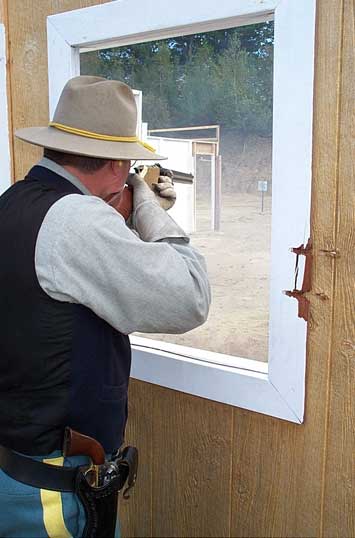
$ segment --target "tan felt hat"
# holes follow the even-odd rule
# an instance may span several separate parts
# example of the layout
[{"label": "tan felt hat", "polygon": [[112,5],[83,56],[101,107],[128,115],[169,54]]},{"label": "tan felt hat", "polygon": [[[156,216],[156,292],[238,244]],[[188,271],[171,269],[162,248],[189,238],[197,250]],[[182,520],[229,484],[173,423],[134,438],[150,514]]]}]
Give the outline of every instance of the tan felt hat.
[{"label": "tan felt hat", "polygon": [[123,82],[92,76],[79,76],[71,79],[66,83],[61,95],[52,121],[48,127],[33,127],[17,130],[15,134],[18,138],[30,143],[59,151],[93,157],[114,160],[161,160],[167,158],[156,154],[154,148],[142,141],[136,136],[137,116],[137,110],[134,95],[130,87]]}]

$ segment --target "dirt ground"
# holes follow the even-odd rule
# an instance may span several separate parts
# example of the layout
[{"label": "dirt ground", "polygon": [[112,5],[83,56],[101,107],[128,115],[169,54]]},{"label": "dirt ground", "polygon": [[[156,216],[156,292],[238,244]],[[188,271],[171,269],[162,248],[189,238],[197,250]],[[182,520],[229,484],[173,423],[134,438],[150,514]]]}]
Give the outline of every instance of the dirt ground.
[{"label": "dirt ground", "polygon": [[261,194],[234,193],[222,196],[221,232],[210,231],[210,203],[205,199],[197,202],[197,232],[191,235],[191,241],[206,258],[212,290],[212,303],[208,320],[204,325],[183,335],[151,335],[151,338],[201,349],[263,361],[267,361],[269,308],[268,306],[269,296],[270,233],[271,229],[271,195],[264,198],[264,211],[261,213]]}]

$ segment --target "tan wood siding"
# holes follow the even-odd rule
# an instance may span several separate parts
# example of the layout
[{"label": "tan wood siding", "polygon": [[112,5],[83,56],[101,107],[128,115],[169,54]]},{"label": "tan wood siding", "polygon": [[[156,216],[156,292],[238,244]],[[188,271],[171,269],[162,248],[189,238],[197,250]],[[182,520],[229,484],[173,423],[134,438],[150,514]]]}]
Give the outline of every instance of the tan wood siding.
[{"label": "tan wood siding", "polygon": [[[351,0],[322,0],[318,2],[317,19],[312,206],[312,238],[315,252],[311,315],[308,334],[307,389],[305,424],[301,426],[136,381],[130,383],[130,417],[126,440],[139,446],[141,463],[138,484],[130,502],[121,501],[123,536],[140,537],[194,536],[209,537],[307,537],[320,536],[348,538],[355,536],[354,508],[354,472],[352,455],[354,427],[354,321],[351,315],[351,270],[354,266],[349,257],[354,251],[354,238],[351,232],[351,191],[353,184],[351,162],[351,106],[352,90],[353,5]],[[10,48],[12,121],[14,128],[45,124],[48,119],[46,17],[51,14],[103,3],[97,0],[9,0],[8,5],[8,25]],[[16,178],[21,178],[40,155],[40,149],[16,141],[14,164]],[[335,259],[321,251],[339,249],[340,257]],[[0,18],[6,14],[5,0],[0,0]]]},{"label": "tan wood siding", "polygon": [[[323,482],[327,416],[328,380],[330,357],[330,339],[332,323],[332,297],[334,270],[333,259],[324,256],[320,250],[334,246],[335,235],[338,139],[336,127],[338,123],[342,23],[342,7],[335,9],[332,0],[324,0],[318,4],[317,21],[314,126],[312,206],[312,239],[314,251],[313,291],[309,296],[311,303],[311,320],[309,324],[307,347],[307,393],[304,425],[300,426],[234,409],[234,441],[232,507],[233,519],[231,536],[263,537],[267,536],[306,537],[320,536],[323,499]],[[328,300],[321,299],[319,293],[328,295]]]},{"label": "tan wood siding", "polygon": [[11,87],[10,64],[10,42],[9,38],[8,17],[8,0],[0,0],[0,23],[4,24],[5,28],[6,38],[6,63],[7,79],[6,83],[7,89],[8,115],[9,142],[11,161],[11,173],[12,181],[14,178],[14,162],[13,155],[12,118],[12,96]]},{"label": "tan wood siding", "polygon": [[4,0],[0,0],[0,23],[4,23],[5,21],[5,9]]},{"label": "tan wood siding", "polygon": [[149,384],[136,381],[130,383],[129,398],[129,421],[126,441],[139,448],[139,472],[137,485],[129,501],[121,500],[121,520],[124,536],[128,536],[144,538],[152,536],[152,490],[153,480],[152,480],[153,468],[153,386]]},{"label": "tan wood siding", "polygon": [[[53,14],[89,6],[105,3],[105,0],[43,0],[39,2],[32,0],[9,0],[8,5],[8,16],[9,32],[11,36],[11,63],[12,67],[11,80],[11,93],[13,112],[13,130],[33,125],[46,125],[48,121],[48,85],[47,52],[46,17]],[[15,139],[14,143],[15,163],[14,174],[16,179],[22,179],[29,166],[37,161],[41,154],[41,149],[37,147]]]},{"label": "tan wood siding", "polygon": [[354,297],[355,269],[355,193],[354,160],[355,151],[354,136],[355,132],[354,85],[355,44],[354,35],[354,4],[352,0],[344,0],[343,49],[341,71],[341,94],[339,114],[339,159],[338,164],[339,174],[337,214],[337,236],[335,245],[339,255],[336,259],[333,335],[332,340],[332,356],[329,391],[330,395],[328,428],[326,444],[327,449],[324,476],[325,484],[325,498],[323,522],[323,535],[330,538],[341,538],[355,535],[355,404],[354,400],[355,386],[355,302]]},{"label": "tan wood siding", "polygon": [[229,536],[229,522],[230,466],[232,445],[231,428],[232,409],[228,406],[170,390],[154,387],[153,398],[153,519],[152,537],[174,536],[178,537]]}]

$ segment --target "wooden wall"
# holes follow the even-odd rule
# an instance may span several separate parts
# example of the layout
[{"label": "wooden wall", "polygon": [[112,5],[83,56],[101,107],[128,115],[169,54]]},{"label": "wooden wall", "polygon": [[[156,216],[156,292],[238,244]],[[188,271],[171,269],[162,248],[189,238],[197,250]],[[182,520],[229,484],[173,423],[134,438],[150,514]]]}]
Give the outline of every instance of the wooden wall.
[{"label": "wooden wall", "polygon": [[[351,270],[354,266],[354,238],[351,225],[354,215],[354,190],[350,134],[354,119],[351,108],[354,37],[354,8],[352,0],[319,0],[317,17],[312,210],[312,233],[315,252],[311,318],[308,343],[306,420],[301,426],[136,381],[131,382],[128,440],[140,447],[141,461],[139,481],[131,501],[121,505],[124,535],[134,537],[330,537],[355,537],[354,450],[354,391],[355,381],[354,306],[351,294]],[[0,17],[4,13],[9,39],[12,128],[45,124],[47,120],[47,68],[45,24],[47,15],[100,3],[95,0],[10,0],[0,0]],[[14,141],[14,178],[20,178],[39,156],[39,149]],[[325,250],[338,250],[337,258],[327,254]]]},{"label": "wooden wall", "polygon": [[3,0],[1,0],[0,3],[0,23],[4,23],[5,19],[5,7],[3,3]]}]

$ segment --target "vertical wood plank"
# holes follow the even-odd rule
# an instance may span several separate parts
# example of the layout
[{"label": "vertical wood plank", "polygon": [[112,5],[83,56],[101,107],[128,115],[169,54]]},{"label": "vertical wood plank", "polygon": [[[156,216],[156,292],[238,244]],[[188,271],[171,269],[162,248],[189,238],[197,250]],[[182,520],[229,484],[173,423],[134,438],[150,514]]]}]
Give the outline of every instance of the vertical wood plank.
[{"label": "vertical wood plank", "polygon": [[5,23],[5,1],[7,0],[0,0],[0,23]]},{"label": "vertical wood plank", "polygon": [[344,22],[341,89],[338,204],[338,221],[336,246],[340,255],[336,260],[335,297],[330,388],[329,422],[325,474],[323,536],[331,538],[351,538],[355,536],[355,457],[354,453],[355,439],[355,304],[354,296],[355,238],[355,178],[353,157],[355,153],[354,135],[355,131],[354,92],[355,39],[354,32],[354,3],[350,0],[344,0]]},{"label": "vertical wood plank", "polygon": [[129,416],[126,437],[126,443],[137,447],[139,452],[139,466],[137,484],[132,493],[131,498],[127,501],[121,498],[120,505],[120,517],[122,525],[122,534],[125,538],[132,537],[138,537],[142,538],[151,536],[152,518],[152,441],[153,423],[152,400],[152,385],[131,379],[129,394]]},{"label": "vertical wood plank", "polygon": [[10,75],[10,42],[9,35],[8,12],[8,0],[0,0],[0,22],[4,24],[5,28],[6,48],[6,82],[7,104],[8,109],[7,112],[8,116],[7,120],[8,126],[9,140],[10,160],[11,158],[10,169],[11,179],[13,182],[14,172],[13,147],[12,126],[12,103]]},{"label": "vertical wood plank", "polygon": [[255,537],[274,536],[292,537],[299,536],[320,536],[321,528],[327,414],[331,345],[334,278],[334,261],[321,253],[323,249],[334,248],[335,240],[337,176],[339,93],[342,26],[342,3],[331,0],[318,1],[316,44],[313,157],[312,204],[311,224],[314,258],[312,292],[309,297],[311,301],[311,319],[308,326],[306,404],[305,425],[299,426],[285,423],[236,409],[234,413],[234,439],[231,536]]},{"label": "vertical wood plank", "polygon": [[232,514],[231,537],[249,537],[258,538],[280,536],[284,537],[303,536],[315,536],[318,519],[318,514],[312,504],[302,516],[312,523],[308,527],[307,533],[296,534],[291,528],[295,528],[296,505],[298,491],[296,487],[302,485],[302,479],[297,485],[297,458],[301,455],[293,447],[303,435],[304,427],[284,422],[268,417],[236,409],[234,420],[232,500]]},{"label": "vertical wood plank", "polygon": [[[108,2],[105,0],[42,0],[38,2],[31,0],[10,0],[8,4],[8,24],[11,37],[10,60],[11,64],[11,87],[13,130],[24,127],[46,125],[48,121],[48,80],[46,30],[46,17],[52,14]],[[14,171],[15,179],[23,178],[28,169],[42,156],[42,149],[15,139],[14,144]]]},{"label": "vertical wood plank", "polygon": [[152,537],[229,537],[230,497],[231,429],[232,409],[228,406],[154,386],[153,394],[153,410],[154,420],[153,443],[153,522]]}]

